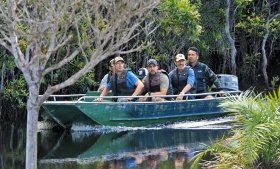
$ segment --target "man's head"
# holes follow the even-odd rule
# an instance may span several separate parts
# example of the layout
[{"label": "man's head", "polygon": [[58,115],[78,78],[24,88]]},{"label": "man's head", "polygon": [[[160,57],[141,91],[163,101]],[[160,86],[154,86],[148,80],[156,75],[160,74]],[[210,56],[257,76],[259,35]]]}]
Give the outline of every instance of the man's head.
[{"label": "man's head", "polygon": [[124,69],[124,63],[125,63],[123,58],[119,56],[117,56],[116,58],[115,56],[114,63],[115,71],[118,72],[122,72]]},{"label": "man's head", "polygon": [[199,57],[199,52],[197,48],[195,47],[190,47],[188,50],[187,56],[188,54],[188,60],[190,64],[194,64],[198,61]]},{"label": "man's head", "polygon": [[141,81],[148,73],[148,70],[145,68],[140,68],[138,71],[138,76]]},{"label": "man's head", "polygon": [[156,74],[156,73],[158,69],[158,64],[156,60],[154,59],[149,59],[147,63],[147,67],[149,74],[153,75]]},{"label": "man's head", "polygon": [[176,65],[178,69],[184,69],[186,64],[186,59],[184,55],[182,54],[177,54],[175,57],[175,65]]},{"label": "man's head", "polygon": [[114,70],[114,59],[111,59],[109,63],[109,70],[112,71]]}]

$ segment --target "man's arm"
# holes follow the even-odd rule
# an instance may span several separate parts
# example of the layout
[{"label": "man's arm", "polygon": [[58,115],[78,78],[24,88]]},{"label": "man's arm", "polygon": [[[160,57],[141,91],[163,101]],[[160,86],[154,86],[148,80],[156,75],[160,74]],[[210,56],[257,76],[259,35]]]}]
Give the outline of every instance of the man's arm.
[{"label": "man's arm", "polygon": [[137,80],[135,84],[136,88],[137,89],[135,89],[133,94],[132,95],[132,96],[136,96],[140,94],[141,94],[142,90],[144,87],[144,85],[141,80],[138,80],[138,82]]},{"label": "man's arm", "polygon": [[214,84],[216,87],[217,91],[222,92],[218,95],[223,96],[224,96],[224,91],[222,90],[220,81],[216,74],[207,66],[206,70],[207,74],[208,77],[211,83],[210,86],[212,86]]},{"label": "man's arm", "polygon": [[188,77],[187,80],[187,84],[182,90],[180,93],[180,94],[184,94],[190,91],[190,90],[194,85],[195,77],[194,72],[192,68],[189,68],[187,73]]},{"label": "man's arm", "polygon": [[160,75],[160,91],[158,92],[154,92],[150,94],[151,96],[156,95],[166,95],[169,87],[169,79],[167,75],[162,73]]},{"label": "man's arm", "polygon": [[207,77],[206,81],[210,87],[211,86],[214,84],[219,91],[221,88],[221,84],[216,74],[207,66],[206,69],[206,79]]},{"label": "man's arm", "polygon": [[[106,86],[101,93],[100,96],[106,96],[108,94],[108,90]],[[102,101],[104,99],[100,97],[95,100],[97,101]]]},{"label": "man's arm", "polygon": [[183,99],[183,95],[190,91],[194,84],[195,78],[194,72],[192,68],[189,68],[187,73],[188,77],[187,79],[187,83],[180,93],[179,92],[179,96],[177,96],[176,100],[181,100]]},{"label": "man's arm", "polygon": [[102,79],[98,89],[97,91],[103,91],[104,89],[105,87],[106,89],[107,83],[108,74],[106,74]]},{"label": "man's arm", "polygon": [[[102,91],[100,95],[101,96],[106,96],[110,90],[111,88],[111,81],[108,83],[107,83],[105,87]],[[104,99],[100,97],[95,100],[97,101],[101,101]]]}]

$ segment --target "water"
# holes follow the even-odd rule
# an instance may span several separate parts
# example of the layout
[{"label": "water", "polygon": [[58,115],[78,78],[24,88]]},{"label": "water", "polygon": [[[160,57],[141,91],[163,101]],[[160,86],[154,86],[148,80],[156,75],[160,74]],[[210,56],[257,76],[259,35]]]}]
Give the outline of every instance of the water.
[{"label": "water", "polygon": [[[170,168],[188,168],[190,159],[198,152],[204,149],[206,145],[209,145],[211,140],[221,137],[228,132],[232,126],[227,123],[231,121],[231,118],[218,118],[218,119],[190,122],[185,122],[148,128],[142,127],[138,128],[124,127],[104,127],[74,126],[72,131],[55,132],[50,130],[42,130],[38,132],[38,169],[73,169],[81,168],[85,169],[89,168],[104,169],[110,168],[114,169],[121,168],[127,169]],[[25,150],[25,130],[21,128],[17,129],[11,125],[1,125],[0,132],[1,139],[0,146],[0,169],[13,168],[17,169],[24,168]]]}]

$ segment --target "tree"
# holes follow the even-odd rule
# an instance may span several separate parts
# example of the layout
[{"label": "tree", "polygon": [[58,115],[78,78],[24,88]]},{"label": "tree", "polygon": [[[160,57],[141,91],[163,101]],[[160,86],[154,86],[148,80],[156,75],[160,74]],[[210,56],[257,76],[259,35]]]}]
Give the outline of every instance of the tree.
[{"label": "tree", "polygon": [[[243,62],[249,61],[249,63],[240,67],[245,67],[245,73],[254,72],[254,74],[248,74],[246,79],[246,83],[248,83],[248,78],[253,77],[255,80],[255,73],[262,73],[264,81],[265,86],[268,87],[268,79],[267,70],[272,52],[278,50],[274,47],[278,47],[273,43],[279,39],[279,17],[277,18],[279,15],[279,3],[277,0],[261,1],[253,1],[249,0],[245,4],[244,1],[237,1],[242,7],[239,11],[238,20],[236,25],[237,35],[238,33],[240,38],[239,43],[240,49],[239,53],[244,53],[243,56],[244,59]],[[247,70],[252,66],[253,71]],[[271,51],[268,56],[267,51]]]},{"label": "tree", "polygon": [[[143,46],[137,46],[131,45],[127,48],[126,44],[140,33],[141,30],[145,29],[145,25],[141,24],[147,15],[145,15],[160,3],[156,0],[89,0],[51,0],[47,1],[43,0],[4,0],[0,2],[0,44],[11,53],[18,68],[23,74],[28,86],[27,117],[26,168],[31,169],[37,168],[37,126],[39,110],[43,102],[52,94],[76,82],[80,77],[84,75],[100,62],[109,56],[116,54],[127,54],[142,49]],[[53,85],[49,85],[42,95],[39,95],[40,87],[41,82],[45,76],[62,68],[77,58],[84,60],[83,67],[77,72],[71,75],[64,81]]]},{"label": "tree", "polygon": [[[162,0],[158,8],[157,20],[159,24],[159,28],[157,29],[155,34],[151,37],[155,45],[152,49],[148,51],[148,55],[157,58],[157,60],[164,61],[165,64],[169,65],[171,63],[172,57],[179,53],[185,53],[189,45],[194,42],[199,41],[199,37],[202,31],[200,24],[200,13],[199,15],[200,2],[187,0]],[[171,70],[174,68],[168,66],[168,69]]]},{"label": "tree", "polygon": [[236,75],[236,57],[237,51],[235,45],[235,39],[233,38],[232,37],[230,33],[230,12],[231,0],[227,0],[225,12],[225,32],[227,39],[228,37],[229,48],[230,46],[230,51],[231,55],[230,53],[231,63],[230,61],[231,67],[231,73],[235,75]]},{"label": "tree", "polygon": [[261,67],[265,85],[268,89],[269,85],[267,72],[267,69],[268,61],[265,47],[270,33],[269,27],[271,23],[276,17],[280,16],[280,13],[275,14],[274,12],[273,14],[271,8],[277,3],[269,1],[268,1],[266,5],[268,9],[268,15],[266,19],[265,25],[265,29],[263,38],[261,47],[262,53],[262,67]]}]

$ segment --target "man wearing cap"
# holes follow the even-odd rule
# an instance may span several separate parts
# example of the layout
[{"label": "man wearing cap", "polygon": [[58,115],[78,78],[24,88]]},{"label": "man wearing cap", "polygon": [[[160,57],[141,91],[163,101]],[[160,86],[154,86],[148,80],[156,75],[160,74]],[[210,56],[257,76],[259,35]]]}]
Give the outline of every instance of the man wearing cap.
[{"label": "man wearing cap", "polygon": [[184,55],[182,54],[178,54],[175,56],[175,60],[174,62],[176,66],[176,68],[172,70],[169,74],[169,75],[173,89],[174,94],[177,95],[176,100],[181,100],[183,99],[185,94],[188,93],[190,93],[192,88],[194,85],[195,77],[193,69],[189,66],[186,66],[186,59]]},{"label": "man wearing cap", "polygon": [[141,81],[148,73],[148,70],[145,68],[140,68],[138,71],[138,76]]},{"label": "man wearing cap", "polygon": [[[219,92],[220,90],[221,92],[221,85],[219,80],[215,73],[205,64],[200,62],[198,62],[199,57],[199,53],[197,48],[195,47],[190,47],[188,50],[188,65],[190,65],[193,69],[195,73],[196,85],[195,84],[196,92],[197,93],[203,93],[207,92],[207,88],[208,86],[210,87],[214,84]],[[207,95],[206,97],[209,98],[213,97],[211,95]],[[204,98],[205,96],[199,96],[196,98]],[[219,94],[222,96],[223,94],[224,93]]]},{"label": "man wearing cap", "polygon": [[[167,73],[163,70],[159,70],[157,61],[154,59],[149,59],[147,63],[148,75],[143,78],[143,80],[144,88],[142,93],[145,94],[147,95],[145,96],[151,96],[150,99],[151,97],[153,101],[160,101],[169,100],[169,98],[168,97],[164,98],[157,97],[157,95],[172,95],[172,90],[169,78]],[[147,98],[141,98],[140,101],[147,101]]]},{"label": "man wearing cap", "polygon": [[[112,90],[114,96],[136,96],[140,94],[144,86],[142,82],[138,78],[135,74],[130,71],[129,71],[124,68],[124,63],[125,65],[123,58],[119,56],[116,56],[114,60],[114,73],[111,79],[104,90],[102,92],[100,96],[104,96],[107,95],[108,91]],[[130,101],[134,98],[120,98],[116,101]],[[100,98],[97,98],[97,101],[101,101],[104,99]]]},{"label": "man wearing cap", "polygon": [[114,59],[111,59],[109,63],[109,72],[102,78],[101,82],[97,91],[101,91],[102,92],[109,82],[112,76],[114,69]]}]

